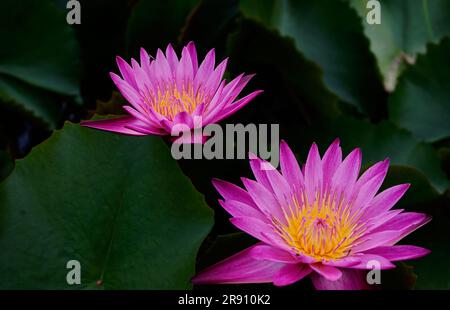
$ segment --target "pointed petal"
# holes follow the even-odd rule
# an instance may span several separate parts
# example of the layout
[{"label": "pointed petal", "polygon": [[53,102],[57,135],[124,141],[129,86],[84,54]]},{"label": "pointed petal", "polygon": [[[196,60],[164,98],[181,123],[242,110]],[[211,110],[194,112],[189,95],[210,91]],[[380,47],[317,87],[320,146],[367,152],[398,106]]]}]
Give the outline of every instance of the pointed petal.
[{"label": "pointed petal", "polygon": [[383,244],[378,245],[387,245],[385,246],[393,245],[403,238],[424,225],[431,221],[431,217],[425,214],[409,212],[407,213],[403,213],[399,215],[392,220],[380,226],[373,231],[375,235],[378,231],[382,231],[385,229],[390,229],[395,231],[398,233],[397,236],[393,236],[392,240],[388,240]]},{"label": "pointed petal", "polygon": [[161,131],[159,128],[155,128],[146,124],[128,124],[124,127],[127,128],[143,134],[150,135],[156,135],[160,136],[162,135],[166,135],[166,133],[165,131]]},{"label": "pointed petal", "polygon": [[184,85],[188,86],[187,85],[191,82],[192,82],[194,78],[193,67],[191,57],[187,48],[185,46],[182,51],[182,57],[181,57],[179,65],[177,69],[177,86]]},{"label": "pointed petal", "polygon": [[273,235],[275,234],[272,228],[267,223],[262,221],[255,218],[245,217],[235,217],[230,219],[231,223],[239,229],[247,233],[261,241],[262,241],[268,244],[272,244],[272,241],[267,238],[262,234],[263,232],[267,235]]},{"label": "pointed petal", "polygon": [[311,275],[311,279],[315,288],[318,290],[369,290],[370,288],[367,282],[366,277],[366,272],[361,270],[347,269],[342,270],[342,274],[341,278],[336,281],[330,281],[321,276],[320,274],[314,273]]},{"label": "pointed petal", "polygon": [[344,192],[347,198],[349,197],[349,193],[351,193],[357,179],[360,170],[362,157],[360,149],[355,149],[349,154],[339,166],[333,176],[332,181],[332,185],[339,193]]},{"label": "pointed petal", "polygon": [[371,249],[365,253],[378,255],[382,256],[391,261],[398,261],[403,260],[416,259],[427,255],[431,253],[431,251],[427,249],[421,247],[409,245],[399,245],[395,246],[383,246]]},{"label": "pointed petal", "polygon": [[257,208],[253,200],[249,194],[245,190],[238,186],[229,182],[217,179],[212,180],[213,185],[220,194],[225,200],[235,200],[256,208]]},{"label": "pointed petal", "polygon": [[251,75],[241,75],[240,74],[241,78],[235,86],[233,83],[234,80],[226,85],[224,88],[223,95],[224,107],[229,107],[238,96],[251,79],[254,77],[254,74]]},{"label": "pointed petal", "polygon": [[192,118],[190,114],[185,111],[178,113],[174,118],[173,123],[176,124],[184,124],[191,129],[195,128],[194,127],[194,123]]},{"label": "pointed petal", "polygon": [[264,165],[264,161],[252,154],[251,155],[251,156],[255,156],[250,161],[250,163],[251,169],[258,183],[259,183],[265,187],[266,189],[271,190],[271,186],[264,169],[262,169],[263,165]]},{"label": "pointed petal", "polygon": [[166,83],[169,81],[171,81],[173,76],[171,68],[169,63],[161,49],[157,50],[155,65],[157,70],[156,71],[159,76],[156,78],[162,83]]},{"label": "pointed petal", "polygon": [[316,194],[322,187],[323,173],[322,168],[322,164],[319,152],[316,143],[313,143],[309,151],[305,166],[305,185],[308,195],[309,203],[312,203],[315,199]]},{"label": "pointed petal", "polygon": [[125,110],[131,115],[141,121],[145,124],[149,126],[154,128],[155,130],[160,129],[160,131],[162,134],[166,131],[162,130],[157,122],[156,124],[153,119],[147,117],[147,115],[142,114],[137,111],[131,107],[129,106],[123,106],[124,111]]},{"label": "pointed petal", "polygon": [[360,260],[360,264],[355,265],[348,268],[359,269],[364,269],[371,270],[375,268],[379,268],[379,270],[394,269],[396,266],[383,256],[371,254],[363,254],[362,255],[358,255],[354,256],[356,257]]},{"label": "pointed petal", "polygon": [[319,274],[327,279],[327,280],[334,281],[338,280],[342,275],[342,272],[337,268],[332,266],[326,265],[321,264],[323,263],[312,263],[314,264],[310,264],[310,267]]},{"label": "pointed petal", "polygon": [[266,219],[265,215],[261,212],[253,207],[241,202],[233,200],[229,200],[223,201],[224,200],[219,200],[219,202],[224,209],[234,217],[250,217],[258,219],[262,221],[265,221]]},{"label": "pointed petal", "polygon": [[337,267],[341,267],[348,268],[359,264],[361,261],[359,258],[355,257],[348,256],[343,258],[342,259],[330,261],[322,261],[322,264]]},{"label": "pointed petal", "polygon": [[268,260],[276,262],[280,262],[290,264],[299,263],[295,256],[288,252],[284,250],[268,245],[260,244],[252,249],[251,254],[255,259],[262,260]]},{"label": "pointed petal", "polygon": [[219,284],[256,283],[268,283],[273,281],[273,277],[284,264],[265,260],[256,260],[249,254],[254,246],[253,246],[238,253],[204,270],[199,273],[192,279],[192,283],[197,284],[211,284],[215,283]]},{"label": "pointed petal", "polygon": [[147,76],[150,74],[149,66],[150,64],[150,58],[148,54],[144,48],[141,48],[140,51],[140,60],[142,69],[143,69]]},{"label": "pointed petal", "polygon": [[143,114],[145,113],[145,107],[139,94],[130,84],[124,80],[122,80],[117,74],[110,72],[110,76],[114,83],[116,85],[120,92],[127,101],[138,111]]},{"label": "pointed petal", "polygon": [[211,74],[212,75],[208,76],[205,84],[205,88],[207,91],[211,91],[213,92],[217,89],[221,82],[227,66],[228,60],[228,58],[227,58],[221,62]]},{"label": "pointed petal", "polygon": [[382,174],[385,176],[388,170],[389,164],[389,159],[384,160],[373,165],[364,172],[360,177],[357,182],[357,185],[361,186],[372,179],[380,174]]},{"label": "pointed petal", "polygon": [[302,187],[304,183],[303,176],[299,167],[298,162],[293,153],[287,144],[283,139],[280,145],[280,165],[281,171],[286,180],[290,186],[294,190],[298,190]]},{"label": "pointed petal", "polygon": [[416,230],[418,225],[422,226],[431,220],[431,217],[427,215],[422,213],[410,212],[406,212],[400,214],[388,221],[381,225],[370,233],[375,233],[389,230],[392,231],[399,231],[407,229],[410,227],[415,227]]},{"label": "pointed petal", "polygon": [[310,274],[312,270],[307,264],[290,264],[282,267],[280,269],[274,276],[273,282],[275,286],[284,286],[292,284],[302,279]]},{"label": "pointed petal", "polygon": [[242,108],[248,103],[254,99],[257,95],[263,92],[262,90],[258,90],[242,98],[235,102],[231,105],[227,107],[219,113],[216,114],[208,119],[210,124],[211,123],[216,123],[225,118],[233,114],[237,111]]},{"label": "pointed petal", "polygon": [[[285,179],[278,170],[274,169],[267,169],[263,172],[265,172],[269,181],[272,190],[281,206],[287,206],[291,200],[293,191]],[[265,162],[264,167],[271,167],[269,162]]]},{"label": "pointed petal", "polygon": [[198,70],[198,59],[195,45],[191,40],[186,47],[191,59],[193,70],[193,71],[194,77]]},{"label": "pointed petal", "polygon": [[137,85],[134,76],[133,70],[129,64],[122,58],[119,56],[116,57],[116,62],[118,66],[120,72],[124,80],[132,86],[132,87],[137,88]]},{"label": "pointed petal", "polygon": [[122,117],[118,118],[90,121],[83,121],[80,125],[91,128],[120,133],[128,135],[132,135],[141,136],[147,134],[134,130],[130,129],[125,126],[138,123],[143,124],[138,120],[131,116]]},{"label": "pointed petal", "polygon": [[[203,122],[202,117],[203,119],[203,114],[205,109],[205,105],[206,104],[202,103],[197,106],[192,115],[195,116],[199,116],[199,120],[202,122]],[[195,126],[196,128],[200,128],[203,127],[203,124],[196,124]],[[196,123],[195,120],[194,118],[194,123]]]},{"label": "pointed petal", "polygon": [[275,198],[273,194],[262,185],[255,181],[244,178],[242,178],[242,181],[249,194],[257,206],[266,216],[273,217],[273,216],[280,220],[284,219],[284,215],[282,209],[278,202]]},{"label": "pointed petal", "polygon": [[[339,145],[340,141],[337,138],[329,147],[326,151],[322,159],[323,171],[323,185],[326,187],[330,186],[332,178],[337,169],[342,161],[342,151]],[[325,190],[328,188],[324,188]]]},{"label": "pointed petal", "polygon": [[200,85],[204,84],[207,79],[212,73],[214,69],[215,63],[215,50],[211,49],[207,54],[204,59],[202,63],[201,63],[194,79],[194,89],[197,90]]},{"label": "pointed petal", "polygon": [[376,195],[370,204],[370,207],[366,211],[364,218],[367,219],[384,213],[392,208],[400,199],[406,192],[410,185],[408,184],[402,184],[391,187]]},{"label": "pointed petal", "polygon": [[352,247],[352,252],[355,253],[364,252],[370,249],[380,246],[385,245],[391,241],[395,239],[400,235],[401,235],[401,231],[391,230],[381,231],[370,233],[360,238],[362,239],[356,242],[358,243]]},{"label": "pointed petal", "polygon": [[[386,175],[380,172],[379,174],[375,176],[365,183],[359,188],[355,189],[356,193],[354,195],[356,196],[352,206],[353,210],[359,210],[370,206],[369,204],[371,203],[374,197],[378,191]],[[358,188],[358,185],[354,186]]]},{"label": "pointed petal", "polygon": [[171,44],[169,44],[166,49],[166,58],[168,62],[171,69],[172,75],[172,77],[174,77],[176,73],[176,69],[178,66],[178,62],[179,64],[178,58]]}]

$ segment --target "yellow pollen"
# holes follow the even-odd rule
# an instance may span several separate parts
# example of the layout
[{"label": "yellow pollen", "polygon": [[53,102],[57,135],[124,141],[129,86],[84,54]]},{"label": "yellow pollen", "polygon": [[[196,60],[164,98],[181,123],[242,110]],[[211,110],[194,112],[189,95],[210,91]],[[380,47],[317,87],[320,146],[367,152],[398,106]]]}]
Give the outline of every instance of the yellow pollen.
[{"label": "yellow pollen", "polygon": [[171,120],[179,113],[185,111],[191,115],[201,103],[206,103],[208,98],[206,98],[205,93],[200,90],[194,92],[194,87],[190,84],[182,87],[181,92],[174,83],[166,83],[163,88],[159,87],[156,92],[152,91],[148,92],[144,99],[147,105],[155,111]]},{"label": "yellow pollen", "polygon": [[309,203],[304,191],[298,197],[294,196],[291,203],[284,210],[284,219],[273,219],[273,223],[276,231],[287,244],[298,254],[305,255],[323,261],[335,260],[349,255],[353,244],[361,235],[365,228],[358,224],[359,212],[351,212],[351,205],[336,197],[326,194],[320,198],[320,194],[317,192],[313,203]]}]

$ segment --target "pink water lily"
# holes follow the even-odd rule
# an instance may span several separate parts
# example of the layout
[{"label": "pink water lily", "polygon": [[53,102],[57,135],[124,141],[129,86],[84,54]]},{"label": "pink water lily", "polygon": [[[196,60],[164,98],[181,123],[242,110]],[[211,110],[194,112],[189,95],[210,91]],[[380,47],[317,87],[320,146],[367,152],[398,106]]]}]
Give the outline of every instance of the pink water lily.
[{"label": "pink water lily", "polygon": [[337,139],[321,157],[315,143],[311,146],[304,168],[300,168],[291,150],[285,142],[281,142],[280,157],[281,172],[275,169],[263,170],[270,164],[256,157],[251,158],[250,164],[256,180],[242,179],[245,189],[224,181],[214,180],[214,185],[223,198],[220,203],[232,216],[231,221],[236,227],[260,240],[257,244],[200,272],[192,281],[196,284],[227,283],[260,283],[271,282],[278,286],[288,285],[310,276],[316,289],[357,289],[368,288],[363,270],[375,267],[386,269],[395,268],[394,261],[419,258],[429,253],[427,249],[411,245],[395,245],[398,241],[429,221],[430,217],[426,215],[392,208],[408,189],[408,184],[393,186],[377,194],[388,170],[389,160],[376,163],[359,176],[362,157],[360,149],[354,149],[343,161],[341,148]]},{"label": "pink water lily", "polygon": [[210,50],[201,64],[198,64],[197,53],[194,45],[192,42],[183,48],[180,60],[170,44],[167,48],[165,54],[159,49],[156,54],[156,58],[152,59],[145,50],[141,48],[140,59],[140,65],[135,59],[131,59],[131,66],[121,58],[117,56],[117,63],[122,77],[112,72],[111,77],[125,99],[129,102],[131,106],[124,106],[128,116],[118,118],[83,122],[83,126],[130,135],[169,135],[182,132],[183,127],[185,131],[215,123],[231,115],[243,107],[262,91],[255,91],[240,99],[236,100],[240,93],[253,76],[241,74],[228,83],[223,78],[227,65],[227,59],[223,60],[219,65],[215,66],[215,49]]}]

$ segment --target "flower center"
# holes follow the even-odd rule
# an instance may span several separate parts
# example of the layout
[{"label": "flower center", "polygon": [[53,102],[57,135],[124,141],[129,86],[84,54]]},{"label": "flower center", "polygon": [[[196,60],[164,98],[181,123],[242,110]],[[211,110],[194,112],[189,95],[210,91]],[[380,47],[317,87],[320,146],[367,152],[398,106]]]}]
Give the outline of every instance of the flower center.
[{"label": "flower center", "polygon": [[291,202],[285,210],[285,218],[281,220],[274,219],[274,224],[276,231],[287,244],[291,247],[299,254],[305,255],[320,260],[335,260],[349,255],[353,242],[360,237],[365,228],[358,224],[359,212],[351,212],[351,204],[347,204],[343,199],[338,199],[327,194],[322,198],[320,194],[316,194],[315,202],[309,203],[305,193],[302,193],[298,199],[295,195]]},{"label": "flower center", "polygon": [[206,97],[204,92],[199,89],[195,93],[192,85],[179,87],[174,83],[168,83],[163,86],[158,87],[157,91],[149,91],[145,99],[146,104],[156,112],[166,117],[171,120],[179,113],[185,111],[191,115],[200,104],[206,102]]}]

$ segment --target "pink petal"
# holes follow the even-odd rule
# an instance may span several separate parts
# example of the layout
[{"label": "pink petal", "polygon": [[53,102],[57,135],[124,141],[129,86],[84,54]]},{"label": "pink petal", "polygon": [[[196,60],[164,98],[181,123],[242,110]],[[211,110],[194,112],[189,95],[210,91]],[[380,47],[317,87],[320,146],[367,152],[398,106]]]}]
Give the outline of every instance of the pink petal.
[{"label": "pink petal", "polygon": [[352,247],[352,252],[355,253],[364,252],[370,249],[380,246],[385,245],[401,235],[401,231],[391,230],[382,231],[378,231],[364,236],[358,241],[358,244]]},{"label": "pink petal", "polygon": [[358,183],[355,187],[357,188],[355,193],[356,197],[352,207],[353,210],[359,210],[364,208],[369,207],[369,203],[371,202],[378,191],[385,177],[385,174],[381,173],[375,176],[358,188]]},{"label": "pink petal", "polygon": [[207,54],[204,59],[202,63],[201,63],[194,79],[194,89],[197,90],[199,86],[203,84],[203,86],[206,80],[212,73],[214,69],[215,63],[215,50],[211,49]]},{"label": "pink petal", "polygon": [[132,59],[132,63],[134,72],[134,77],[136,82],[137,88],[141,94],[143,89],[147,89],[152,85],[151,81],[150,81],[148,76],[145,72],[139,65],[136,60]]},{"label": "pink petal", "polygon": [[240,99],[231,105],[227,107],[222,111],[218,114],[213,117],[210,121],[216,123],[234,113],[243,107],[252,100],[259,94],[263,92],[262,90],[258,90]]},{"label": "pink petal", "polygon": [[253,246],[238,253],[204,270],[199,273],[192,279],[192,283],[197,284],[211,284],[215,283],[220,284],[255,283],[268,283],[273,281],[273,277],[284,264],[265,260],[256,260],[249,254],[254,246]]},{"label": "pink petal", "polygon": [[265,221],[266,219],[265,215],[261,212],[253,207],[241,202],[233,200],[229,200],[223,201],[224,200],[219,200],[219,202],[224,209],[233,216],[236,217],[250,217],[258,219],[262,221]]},{"label": "pink petal", "polygon": [[226,107],[230,106],[240,93],[243,89],[254,76],[254,74],[250,74],[252,75],[244,75],[235,86],[231,85],[231,81],[224,89],[223,98],[224,103],[224,107]]},{"label": "pink petal", "polygon": [[185,47],[182,51],[182,56],[176,71],[176,82],[178,90],[180,93],[182,91],[183,87],[187,88],[188,83],[192,81],[193,81],[193,71],[192,62],[189,53]]},{"label": "pink petal", "polygon": [[161,129],[152,127],[146,124],[129,124],[125,125],[126,128],[148,135],[166,135],[166,133],[165,131],[161,131]]},{"label": "pink petal", "polygon": [[370,233],[375,233],[388,230],[395,231],[404,231],[408,230],[410,232],[429,222],[431,219],[431,217],[425,214],[412,212],[405,212],[407,213],[402,213],[376,228]]},{"label": "pink petal", "polygon": [[302,187],[304,183],[303,176],[295,156],[287,144],[283,139],[280,145],[280,165],[281,171],[286,180],[290,186],[294,190],[298,190]]},{"label": "pink petal", "polygon": [[196,49],[194,44],[191,40],[186,47],[191,59],[193,70],[194,77],[198,70],[198,59]]},{"label": "pink petal", "polygon": [[312,269],[306,264],[290,264],[282,267],[280,269],[274,276],[273,282],[275,286],[284,286],[292,284],[302,279],[311,273]]},{"label": "pink petal", "polygon": [[382,256],[391,261],[398,261],[403,260],[416,259],[427,255],[432,252],[427,249],[421,247],[408,245],[399,245],[395,246],[383,246],[371,249],[365,253],[378,255]]},{"label": "pink petal", "polygon": [[305,185],[308,195],[309,203],[313,203],[315,199],[316,194],[322,187],[323,173],[322,168],[322,164],[319,152],[316,143],[313,143],[309,151],[305,166]]},{"label": "pink petal", "polygon": [[142,99],[138,92],[129,84],[125,81],[120,78],[117,74],[110,72],[110,76],[114,83],[116,85],[120,92],[123,96],[134,108],[140,112],[140,113],[145,114],[145,107]]},{"label": "pink petal", "polygon": [[366,290],[371,289],[366,279],[366,272],[361,270],[347,269],[343,269],[342,272],[342,276],[336,281],[330,281],[321,276],[320,274],[314,273],[311,275],[311,279],[315,288],[318,290]]},{"label": "pink petal", "polygon": [[193,116],[197,116],[199,117],[198,119],[200,122],[200,124],[197,124],[196,120],[194,118],[194,124],[196,128],[200,128],[203,127],[202,120],[202,116],[204,112],[205,108],[205,104],[203,103],[202,103],[197,106],[192,114]]},{"label": "pink petal", "polygon": [[164,118],[160,120],[160,126],[169,133],[176,136],[178,134],[182,134],[180,133],[186,131],[190,128],[188,126],[184,124],[180,124],[175,128],[173,128],[175,124],[174,123],[173,121],[166,118]]},{"label": "pink petal", "polygon": [[[285,178],[268,162],[264,160],[258,159],[250,160],[250,164],[258,182],[265,186],[267,190],[275,194],[275,198],[276,197],[281,206],[287,206],[291,199],[293,191],[291,189]],[[258,163],[255,166],[254,163]]]},{"label": "pink petal", "polygon": [[323,185],[327,187],[331,184],[332,177],[341,163],[342,161],[342,151],[339,145],[339,139],[336,139],[330,146],[325,153],[322,160],[323,172]]},{"label": "pink petal", "polygon": [[377,163],[373,165],[365,171],[357,181],[357,185],[361,186],[372,179],[380,174],[382,174],[385,176],[388,170],[389,164],[389,159]]},{"label": "pink petal", "polygon": [[[400,230],[400,234],[384,244],[382,245],[390,246],[388,245],[393,245],[414,231],[431,221],[431,217],[427,215],[423,214],[420,218],[419,216],[412,222],[410,222],[410,224],[405,226],[404,228]],[[384,225],[388,226],[388,223],[387,223],[376,229],[383,229]],[[392,224],[391,228],[395,227],[396,225],[397,224]],[[399,218],[399,222],[401,221]]]},{"label": "pink petal", "polygon": [[176,124],[172,127],[170,141],[176,144],[203,144],[207,141],[207,137],[203,135],[201,131],[193,130],[189,129],[186,124],[180,123]]},{"label": "pink petal", "polygon": [[255,259],[262,260],[268,260],[276,262],[280,262],[290,264],[299,263],[295,256],[290,253],[286,251],[269,245],[260,244],[252,249],[251,254]]},{"label": "pink petal", "polygon": [[210,76],[206,77],[206,82],[204,85],[206,90],[214,92],[218,87],[219,86],[226,69],[228,61],[228,57],[226,59],[222,61],[210,75]]},{"label": "pink petal", "polygon": [[178,58],[171,44],[169,44],[166,49],[166,57],[170,67],[171,68],[172,76],[175,76],[176,72],[176,68],[178,67],[178,62],[179,64]]},{"label": "pink petal", "polygon": [[184,111],[179,113],[174,117],[173,121],[174,125],[177,124],[184,124],[191,129],[195,128],[194,127],[194,123],[193,120],[191,116],[188,112]]},{"label": "pink petal", "polygon": [[338,193],[344,192],[347,198],[352,191],[360,170],[362,157],[360,149],[355,149],[349,154],[339,166],[336,171],[332,178],[332,187],[336,189]]},{"label": "pink petal", "polygon": [[189,45],[182,49],[182,57],[180,61],[180,66],[185,66],[184,69],[185,75],[184,77],[186,82],[190,83],[193,82],[194,78],[194,69],[193,62],[189,48],[188,49]]},{"label": "pink petal", "polygon": [[116,57],[116,62],[119,68],[119,70],[124,80],[129,84],[136,89],[137,89],[137,85],[134,76],[134,72],[130,65],[124,60],[119,56]]},{"label": "pink petal", "polygon": [[230,82],[226,84],[224,88],[224,92],[223,93],[224,97],[228,97],[227,98],[236,92],[236,89],[238,89],[237,93],[241,93],[240,92],[254,75],[249,76],[245,76],[245,75],[246,74],[242,73],[239,75]]},{"label": "pink petal", "polygon": [[402,184],[391,187],[376,195],[370,204],[370,207],[366,211],[364,218],[367,219],[372,217],[383,213],[391,209],[399,200],[404,194],[410,185],[408,184]]},{"label": "pink petal", "polygon": [[359,269],[373,269],[373,265],[372,261],[378,263],[380,270],[383,270],[395,268],[396,266],[393,264],[386,258],[382,256],[378,255],[370,254],[365,254],[365,253],[361,255],[355,255],[360,261],[360,263],[356,265],[351,266],[348,268]]},{"label": "pink petal", "polygon": [[259,183],[265,187],[267,188],[265,189],[271,190],[271,185],[263,168],[265,163],[265,161],[264,161],[252,154],[250,155],[255,157],[254,158],[250,160],[250,163],[251,169],[258,183]]},{"label": "pink petal", "polygon": [[[285,240],[281,238],[279,234],[271,232],[273,231],[271,230],[270,230],[266,232],[261,232],[261,235],[265,238],[265,242],[270,245],[276,248],[284,250],[286,252],[291,253],[293,252],[293,248],[287,244]],[[295,252],[295,257],[297,261],[297,262],[302,263],[309,264],[317,262],[317,259],[304,255],[296,253]]]},{"label": "pink petal", "polygon": [[[155,128],[156,129],[160,127],[158,123],[157,123],[151,118],[149,118],[147,114],[143,114],[135,110],[133,107],[129,106],[123,106],[122,108],[128,112],[129,114],[138,119],[147,125],[148,125]],[[164,133],[165,131],[161,129],[161,133]]]},{"label": "pink petal", "polygon": [[309,265],[312,269],[322,276],[326,278],[327,280],[334,281],[338,280],[342,275],[342,273],[338,268],[320,263],[314,263]]},{"label": "pink petal", "polygon": [[161,49],[158,49],[157,52],[155,65],[157,69],[157,72],[159,76],[158,80],[162,80],[161,83],[166,83],[172,80],[173,74],[172,75],[172,70],[169,63]]},{"label": "pink petal", "polygon": [[150,62],[150,58],[148,54],[144,48],[141,48],[140,51],[140,58],[141,66],[144,71],[147,75],[147,77],[150,73],[149,68]]},{"label": "pink petal", "polygon": [[222,110],[216,106],[217,103],[220,99],[222,95],[221,94],[223,90],[226,81],[222,81],[218,88],[213,97],[205,109],[207,111],[205,112],[203,122],[206,124],[210,124],[208,123],[215,122],[214,117]]},{"label": "pink petal", "polygon": [[[235,217],[230,219],[233,225],[239,229],[264,242],[268,244],[272,244],[272,240],[268,239],[266,235],[273,235],[275,234],[273,230],[270,225],[262,221],[255,218],[247,217]],[[267,234],[263,235],[262,233]]]},{"label": "pink petal", "polygon": [[359,258],[355,257],[346,257],[338,260],[326,261],[322,261],[322,264],[337,267],[344,267],[346,268],[354,266],[359,264],[361,261]]},{"label": "pink petal", "polygon": [[405,210],[401,209],[394,209],[378,215],[374,217],[369,220],[365,221],[365,224],[366,230],[365,234],[368,234],[376,229],[376,228],[389,221]]},{"label": "pink petal", "polygon": [[128,135],[142,136],[147,134],[134,130],[130,129],[125,126],[135,124],[143,124],[138,120],[131,116],[127,116],[118,118],[90,121],[83,121],[80,125],[87,127],[108,131],[120,133]]},{"label": "pink petal", "polygon": [[208,113],[209,119],[221,113],[224,108],[232,103],[232,102],[237,96],[248,81],[251,77],[246,77],[242,74],[227,84],[223,80],[220,86],[217,90],[213,98],[210,102],[208,106]]},{"label": "pink petal", "polygon": [[217,179],[212,180],[213,185],[223,198],[227,200],[235,200],[243,203],[252,207],[257,208],[253,200],[247,192],[243,189],[236,185],[232,184],[232,183]]},{"label": "pink petal", "polygon": [[270,217],[274,216],[279,220],[284,219],[284,215],[282,211],[282,208],[277,201],[272,193],[259,183],[255,181],[244,178],[242,178],[242,181],[249,194],[252,198],[258,208],[265,214]]}]

